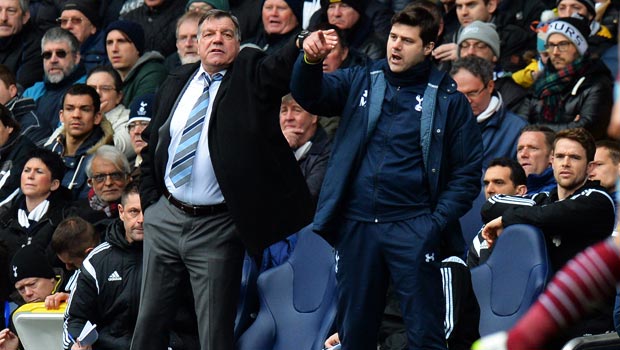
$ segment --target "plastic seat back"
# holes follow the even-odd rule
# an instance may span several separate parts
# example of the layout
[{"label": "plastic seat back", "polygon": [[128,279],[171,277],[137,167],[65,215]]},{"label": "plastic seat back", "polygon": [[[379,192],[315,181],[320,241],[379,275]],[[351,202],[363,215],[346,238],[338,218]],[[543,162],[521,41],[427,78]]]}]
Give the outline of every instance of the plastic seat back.
[{"label": "plastic seat back", "polygon": [[63,350],[62,338],[64,314],[66,306],[64,302],[59,310],[47,310],[44,305],[44,302],[37,302],[23,305],[14,312],[12,317],[15,328],[22,344],[25,350],[39,350],[43,349],[50,350]]}]

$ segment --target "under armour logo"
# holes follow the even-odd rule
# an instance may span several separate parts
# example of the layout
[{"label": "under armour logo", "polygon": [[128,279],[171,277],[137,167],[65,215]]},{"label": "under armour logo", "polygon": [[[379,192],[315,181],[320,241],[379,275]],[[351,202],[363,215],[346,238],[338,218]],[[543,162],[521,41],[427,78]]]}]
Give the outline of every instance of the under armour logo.
[{"label": "under armour logo", "polygon": [[337,250],[335,253],[335,272],[338,273],[338,268],[339,256]]},{"label": "under armour logo", "polygon": [[422,111],[422,107],[423,97],[417,94],[416,99],[418,102],[418,104],[414,107],[416,111],[420,112]]},{"label": "under armour logo", "polygon": [[361,107],[365,107],[367,102],[368,90],[364,90],[364,92],[361,98],[360,97],[360,102],[359,106]]},{"label": "under armour logo", "polygon": [[426,262],[430,262],[435,260],[434,255],[434,253],[427,253],[426,255],[425,253],[425,258]]},{"label": "under armour logo", "polygon": [[14,266],[12,267],[13,271],[13,275],[16,279],[18,275],[17,274],[17,266]]}]

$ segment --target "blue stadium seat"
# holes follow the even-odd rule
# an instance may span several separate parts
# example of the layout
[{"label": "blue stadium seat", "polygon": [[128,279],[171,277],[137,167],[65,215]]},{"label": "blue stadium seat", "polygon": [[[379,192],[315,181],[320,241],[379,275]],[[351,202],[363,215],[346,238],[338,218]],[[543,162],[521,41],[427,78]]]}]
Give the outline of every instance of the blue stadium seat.
[{"label": "blue stadium seat", "polygon": [[483,223],[480,212],[482,207],[486,200],[484,192],[484,188],[483,187],[478,196],[474,201],[470,210],[460,218],[460,222],[462,230],[463,236],[468,247],[472,242],[473,238],[477,235]]},{"label": "blue stadium seat", "polygon": [[495,243],[495,247],[487,262],[471,270],[473,288],[480,307],[480,321],[479,330],[481,336],[511,328],[536,300],[540,293],[544,290],[551,274],[551,270],[543,234],[540,230],[530,225],[512,225],[506,228]]},{"label": "blue stadium seat", "polygon": [[300,349],[319,350],[332,328],[336,313],[336,293],[335,262],[333,248],[319,236],[312,232],[310,226],[300,230],[296,247],[288,261],[281,265],[264,272],[258,277],[258,288],[260,303],[258,315],[253,324],[242,334],[237,343],[237,350],[281,350]]},{"label": "blue stadium seat", "polygon": [[244,262],[242,270],[241,286],[237,311],[235,322],[234,335],[236,340],[249,327],[256,317],[256,314],[258,310],[258,296],[257,285],[258,269],[254,260],[246,253],[244,258]]}]

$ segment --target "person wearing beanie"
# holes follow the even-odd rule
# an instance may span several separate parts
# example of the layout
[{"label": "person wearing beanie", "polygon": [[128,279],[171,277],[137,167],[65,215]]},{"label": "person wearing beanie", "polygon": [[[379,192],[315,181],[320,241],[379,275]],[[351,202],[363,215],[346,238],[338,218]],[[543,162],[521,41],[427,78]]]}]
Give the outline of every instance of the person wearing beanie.
[{"label": "person wearing beanie", "polygon": [[494,68],[493,79],[495,86],[495,91],[501,96],[504,107],[513,112],[527,119],[529,111],[529,107],[527,103],[528,91],[514,82],[509,74],[505,74],[502,70],[499,64],[500,54],[500,39],[494,24],[486,22],[474,21],[462,30],[457,41],[458,49],[457,53],[459,57],[477,56],[493,64]]},{"label": "person wearing beanie", "polygon": [[186,0],[145,0],[143,5],[123,16],[122,19],[136,22],[142,26],[144,33],[144,45],[145,51],[157,51],[165,57],[175,52],[175,30],[177,19],[182,16],[185,11]]},{"label": "person wearing beanie", "polygon": [[63,3],[61,15],[57,20],[61,28],[69,31],[74,34],[80,44],[80,53],[87,72],[100,65],[106,65],[108,62],[105,49],[104,36],[100,26],[100,19],[95,1],[89,0],[70,0]]},{"label": "person wearing beanie", "polygon": [[585,128],[598,140],[606,137],[606,132],[610,117],[613,100],[612,95],[612,79],[610,71],[598,58],[594,58],[589,55],[587,38],[589,33],[589,27],[586,21],[579,18],[560,18],[550,23],[548,27],[545,47],[549,56],[543,75],[534,83],[534,104],[530,110],[529,117],[530,122],[545,125],[557,132],[563,129],[581,127]]},{"label": "person wearing beanie", "polygon": [[138,23],[126,20],[119,20],[109,24],[105,31],[106,35],[106,47],[108,58],[111,64],[121,77],[122,81],[123,105],[128,106],[132,103],[134,98],[149,93],[154,93],[166,76],[167,72],[164,63],[165,60],[161,53],[154,51],[145,52],[144,32],[141,25]]},{"label": "person wearing beanie", "polygon": [[52,294],[57,286],[57,280],[53,269],[46,257],[45,253],[41,247],[35,244],[31,244],[25,246],[17,251],[11,260],[10,269],[10,277],[13,284],[25,303],[38,302],[44,301],[47,296]]},{"label": "person wearing beanie", "polygon": [[228,11],[230,10],[230,8],[228,0],[189,0],[186,5],[185,10],[188,11],[192,11],[201,13],[205,13],[210,10],[213,9]]},{"label": "person wearing beanie", "polygon": [[[296,61],[290,85],[293,98],[304,110],[317,115],[340,115],[340,120],[313,222],[313,230],[335,245],[338,279],[337,326],[343,350],[374,349],[377,345],[380,316],[384,309],[389,280],[393,281],[394,292],[402,309],[408,349],[446,349],[446,333],[444,327],[446,304],[442,296],[441,265],[442,256],[462,255],[465,242],[453,229],[479,192],[483,152],[483,142],[469,103],[464,95],[457,92],[454,80],[434,66],[430,57],[438,36],[440,21],[427,9],[413,4],[393,16],[390,35],[386,40],[387,58],[368,62],[363,66],[324,74],[321,63],[332,48],[321,38],[309,37],[304,42],[304,55]],[[440,249],[439,236],[446,238]]]},{"label": "person wearing beanie", "polygon": [[267,53],[271,54],[278,50],[299,33],[300,29],[300,21],[302,14],[303,0],[264,0],[262,8],[262,29],[258,36],[245,42],[246,44],[250,43],[256,45]]},{"label": "person wearing beanie", "polygon": [[349,47],[363,54],[371,59],[377,59],[384,58],[386,45],[384,40],[378,36],[373,27],[370,19],[366,14],[367,0],[321,0],[321,10],[314,15],[311,24],[311,28],[317,28],[327,23],[335,26],[341,30],[345,40],[349,43]]},{"label": "person wearing beanie", "polygon": [[134,180],[138,178],[140,174],[140,165],[142,161],[141,151],[148,145],[148,141],[143,139],[142,134],[149,124],[151,120],[153,113],[154,94],[147,94],[135,99],[135,100],[130,107],[130,112],[128,125],[128,129],[131,140],[132,147],[137,155],[136,159],[133,165],[133,169],[131,173]]},{"label": "person wearing beanie", "polygon": [[594,0],[557,0],[556,4],[557,8],[558,17],[562,18],[571,17],[578,15],[588,20],[590,33],[587,37],[589,49],[591,55],[597,57],[601,56],[605,51],[615,44],[615,40],[610,30],[595,20],[596,12]]}]

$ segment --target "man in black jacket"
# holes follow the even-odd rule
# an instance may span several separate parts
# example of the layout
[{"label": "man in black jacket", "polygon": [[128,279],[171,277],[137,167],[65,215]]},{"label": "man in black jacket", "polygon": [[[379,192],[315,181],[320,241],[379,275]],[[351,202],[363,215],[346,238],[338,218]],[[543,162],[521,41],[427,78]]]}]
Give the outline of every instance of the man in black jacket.
[{"label": "man in black jacket", "polygon": [[[156,97],[155,114],[149,125],[150,137],[147,148],[143,152],[141,198],[145,214],[145,260],[140,309],[131,349],[166,349],[165,329],[170,326],[170,315],[174,312],[179,282],[184,281],[183,274],[189,272],[198,320],[201,349],[233,350],[233,326],[245,246],[252,255],[260,254],[264,248],[300,229],[311,221],[312,205],[308,189],[294,157],[279,127],[278,119],[281,97],[287,93],[291,70],[299,52],[292,40],[276,54],[267,55],[259,50],[247,48],[240,52],[240,34],[238,22],[230,13],[211,9],[199,24],[198,43],[201,62],[184,66],[170,76],[163,84]],[[184,129],[187,136],[199,132],[194,138],[183,138]]]}]

